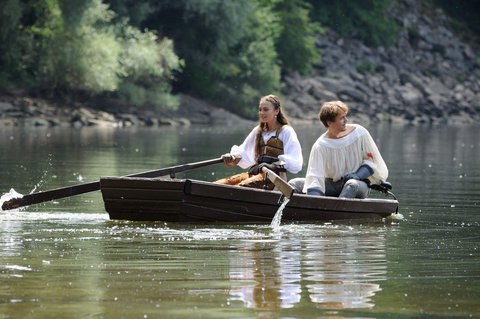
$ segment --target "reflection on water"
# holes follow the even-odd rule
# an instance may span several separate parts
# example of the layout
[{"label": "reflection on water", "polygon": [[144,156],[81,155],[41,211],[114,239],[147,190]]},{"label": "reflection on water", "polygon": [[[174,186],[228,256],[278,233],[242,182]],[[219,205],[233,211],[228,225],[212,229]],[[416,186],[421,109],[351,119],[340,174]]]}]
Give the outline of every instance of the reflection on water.
[{"label": "reflection on water", "polygon": [[[371,298],[381,289],[379,282],[386,279],[385,233],[377,228],[357,234],[352,228],[340,229],[333,227],[315,228],[315,239],[303,241],[286,238],[280,241],[248,241],[231,253],[230,279],[234,286],[230,293],[232,301],[241,300],[247,308],[266,309],[290,308],[301,301],[302,297],[307,298],[319,307],[326,309],[342,309],[371,308],[375,305]],[[294,232],[310,232],[314,230],[299,226],[293,226]],[[281,228],[287,229],[292,227],[285,226]]]},{"label": "reflection on water", "polygon": [[323,308],[330,309],[373,308],[375,304],[372,299],[377,291],[381,290],[380,281],[386,280],[387,266],[385,247],[385,232],[378,228],[360,233],[353,228],[339,233],[327,231],[324,240],[307,243],[308,257],[306,263],[309,267],[307,273],[307,279],[313,283],[307,285],[311,300]]},{"label": "reflection on water", "polygon": [[230,292],[232,301],[241,301],[246,307],[250,308],[271,310],[281,308],[290,308],[299,302],[301,298],[300,251],[293,251],[291,250],[295,243],[290,243],[286,248],[276,242],[253,241],[243,243],[244,247],[239,247],[231,253],[230,279],[233,283],[233,287]]}]

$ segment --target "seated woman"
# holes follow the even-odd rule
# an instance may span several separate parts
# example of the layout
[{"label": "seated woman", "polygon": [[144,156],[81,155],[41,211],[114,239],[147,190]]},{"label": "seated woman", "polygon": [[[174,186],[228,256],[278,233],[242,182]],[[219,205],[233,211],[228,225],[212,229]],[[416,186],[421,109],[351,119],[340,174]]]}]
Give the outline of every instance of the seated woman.
[{"label": "seated woman", "polygon": [[[216,183],[242,186],[257,188],[264,188],[266,184],[265,177],[262,171],[262,167],[266,167],[277,173],[282,179],[287,180],[286,171],[296,174],[302,169],[303,161],[301,146],[294,130],[289,124],[288,120],[282,111],[279,98],[274,95],[268,95],[261,98],[259,104],[259,124],[249,134],[240,146],[234,145],[229,153],[222,155],[225,166],[233,166],[237,165],[245,169],[248,168],[248,172],[242,173],[216,181]],[[274,185],[269,185],[268,188],[272,189]]]}]

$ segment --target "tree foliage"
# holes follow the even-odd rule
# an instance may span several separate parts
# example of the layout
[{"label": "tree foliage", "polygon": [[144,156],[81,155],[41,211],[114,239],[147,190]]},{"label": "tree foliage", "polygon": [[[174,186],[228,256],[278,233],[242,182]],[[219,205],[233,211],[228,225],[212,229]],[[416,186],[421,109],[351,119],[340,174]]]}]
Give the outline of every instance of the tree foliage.
[{"label": "tree foliage", "polygon": [[368,45],[374,46],[385,45],[390,45],[394,43],[396,39],[396,35],[400,27],[396,23],[395,21],[386,17],[385,12],[390,4],[391,0],[357,0],[353,1],[345,0],[308,0],[312,5],[314,9],[312,15],[314,20],[330,27],[342,36],[355,36],[361,39]]},{"label": "tree foliage", "polygon": [[18,44],[21,41],[18,39],[20,34],[18,26],[24,9],[22,3],[16,0],[0,0],[0,6],[3,8],[0,11],[0,77],[3,81],[11,73],[19,74],[21,66],[19,62],[23,54],[23,51]]},{"label": "tree foliage", "polygon": [[442,0],[434,0],[433,2],[437,5],[443,8],[445,12],[455,19],[457,22],[464,25],[476,34],[480,34],[480,0],[460,0],[456,1]]},{"label": "tree foliage", "polygon": [[[150,3],[152,10],[141,23],[141,27],[155,30],[173,39],[177,53],[185,60],[185,67],[176,84],[177,90],[206,98],[226,108],[247,116],[256,115],[256,106],[259,96],[278,90],[280,82],[280,69],[274,44],[279,28],[269,8],[259,6],[256,1],[246,0],[233,1],[211,0],[183,0],[173,1],[161,0]],[[121,7],[120,2],[116,1],[112,8]]]},{"label": "tree foliage", "polygon": [[[259,96],[279,91],[282,76],[293,72],[308,73],[319,58],[319,53],[314,44],[315,37],[322,32],[320,24],[331,27],[341,35],[358,37],[370,45],[388,45],[394,42],[399,26],[384,15],[392,0],[238,0],[234,1],[208,0],[0,0],[0,85],[14,84],[46,88],[50,90],[80,90],[94,94],[108,92],[139,104],[150,103],[173,106],[177,103],[170,91],[187,93],[202,97],[240,114],[255,117]],[[459,21],[465,21],[472,31],[479,31],[478,15],[480,0],[462,1],[429,0],[441,6]],[[369,72],[369,65],[357,65],[359,69]]]},{"label": "tree foliage", "polygon": [[[14,38],[15,50],[2,47],[2,51],[10,52],[1,61],[4,66],[12,59],[17,62],[9,69],[9,77],[35,86],[47,87],[51,89],[70,89],[91,91],[95,93],[113,91],[139,103],[150,102],[148,96],[159,98],[164,97],[163,102],[170,102],[169,106],[175,107],[175,101],[170,98],[170,82],[175,71],[181,68],[182,62],[174,52],[172,40],[166,39],[158,39],[155,32],[139,30],[128,25],[128,20],[124,19],[113,23],[114,12],[108,9],[108,5],[98,0],[29,0],[24,2],[23,6],[15,7],[14,2],[7,4],[16,9],[17,15],[10,15],[10,20],[17,20]],[[134,100],[130,89],[123,93],[122,88],[132,88],[131,86],[156,92]],[[22,54],[15,55],[16,50]]]},{"label": "tree foliage", "polygon": [[274,10],[277,14],[279,18],[281,29],[280,35],[276,42],[275,46],[280,59],[283,73],[287,74],[296,71],[305,74],[310,73],[313,63],[319,60],[319,54],[314,45],[315,35],[322,31],[318,24],[310,22],[309,15],[312,6],[308,3],[301,0],[279,0],[274,3]]},{"label": "tree foliage", "polygon": [[307,73],[318,58],[314,45],[311,26],[308,15],[309,5],[302,0],[294,0],[291,5],[289,0],[245,0],[233,1],[211,0],[182,0],[172,1],[168,0],[150,1],[148,6],[142,6],[143,10],[139,10],[139,2],[116,0],[111,0],[112,8],[117,12],[121,12],[133,20],[132,13],[142,11],[142,17],[135,20],[140,27],[155,30],[166,35],[174,40],[176,51],[185,61],[186,66],[176,83],[176,90],[200,96],[243,115],[255,117],[259,97],[279,90],[281,75],[296,71]]}]

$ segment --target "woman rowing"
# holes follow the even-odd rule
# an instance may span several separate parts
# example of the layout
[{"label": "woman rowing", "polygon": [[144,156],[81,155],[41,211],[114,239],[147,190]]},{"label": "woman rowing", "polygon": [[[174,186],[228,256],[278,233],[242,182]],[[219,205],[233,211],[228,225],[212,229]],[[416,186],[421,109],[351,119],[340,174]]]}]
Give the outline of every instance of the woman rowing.
[{"label": "woman rowing", "polygon": [[[277,173],[282,179],[287,180],[286,171],[295,174],[302,170],[303,160],[301,147],[294,129],[290,126],[287,118],[282,112],[279,98],[271,94],[261,98],[259,104],[259,123],[249,134],[240,146],[236,145],[232,146],[230,153],[225,154],[222,156],[225,166],[233,166],[237,165],[244,169],[248,168],[248,172],[239,174],[216,181],[216,183],[259,188],[265,187],[265,179],[261,168],[266,167]],[[268,187],[273,189],[273,184]]]}]

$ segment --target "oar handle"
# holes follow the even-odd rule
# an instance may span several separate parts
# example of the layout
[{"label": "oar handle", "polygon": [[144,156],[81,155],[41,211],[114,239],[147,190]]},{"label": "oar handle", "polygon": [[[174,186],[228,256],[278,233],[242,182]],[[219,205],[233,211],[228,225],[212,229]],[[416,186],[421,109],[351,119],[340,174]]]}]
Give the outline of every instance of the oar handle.
[{"label": "oar handle", "polygon": [[279,176],[271,170],[266,167],[262,167],[262,171],[266,174],[266,176],[283,194],[283,195],[289,199],[291,198],[294,192],[294,188],[291,186]]},{"label": "oar handle", "polygon": [[150,171],[128,175],[125,177],[156,177],[168,175],[172,178],[174,178],[176,173],[179,173],[185,171],[192,170],[198,168],[209,166],[215,164],[222,163],[224,159],[220,158],[216,158],[218,159],[214,159],[197,162],[174,166],[157,170]]},{"label": "oar handle", "polygon": [[[35,193],[25,195],[20,198],[14,198],[3,203],[2,210],[8,210],[30,205],[63,198],[81,194],[98,190],[100,189],[100,182],[98,181],[66,187]],[[173,178],[177,173],[224,162],[222,158],[218,158],[216,159],[208,160],[165,168],[162,169],[127,175],[127,177],[156,177],[169,175]]]}]

